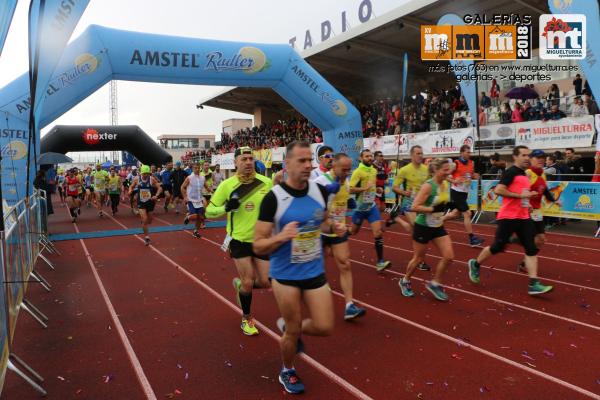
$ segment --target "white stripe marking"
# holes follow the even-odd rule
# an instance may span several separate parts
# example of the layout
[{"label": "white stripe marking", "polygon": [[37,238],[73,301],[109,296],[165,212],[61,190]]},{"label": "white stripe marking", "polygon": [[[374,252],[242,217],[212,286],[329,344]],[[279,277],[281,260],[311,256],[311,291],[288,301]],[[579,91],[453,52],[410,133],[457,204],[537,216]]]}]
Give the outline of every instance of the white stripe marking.
[{"label": "white stripe marking", "polygon": [[[152,400],[158,400],[153,390],[149,381],[144,372],[140,362],[135,353],[113,306],[102,282],[97,272],[83,239],[79,239],[91,269],[104,301],[108,309],[119,336],[125,348],[128,357],[134,370],[147,399]],[[73,224],[77,233],[80,233],[76,223]]]},{"label": "white stripe marking", "polygon": [[[372,398],[332,371],[308,355],[303,353],[298,356],[311,366],[352,395],[358,399],[369,400],[373,400]],[[241,315],[241,310],[233,303],[228,300],[215,290],[213,289],[152,245],[149,245],[151,249],[189,278],[207,291],[239,315]],[[259,321],[255,319],[255,323],[272,338],[278,341],[281,337]],[[108,215],[108,217],[127,230],[128,228],[112,217]],[[138,235],[133,235],[143,243],[145,241]],[[208,239],[203,239],[221,247],[221,245]],[[162,221],[170,225],[172,224],[159,218],[153,218]],[[189,231],[181,231],[189,234],[193,236]]]},{"label": "white stripe marking", "polygon": [[[544,280],[569,286],[571,286],[588,290],[600,292],[600,289],[576,284],[557,280],[545,277],[540,277]],[[481,268],[490,269],[496,271],[520,276],[524,276],[523,274],[499,268],[493,268],[481,265]],[[404,252],[413,253],[412,250],[386,245],[384,247]],[[349,238],[351,240],[368,244],[372,243],[359,239]],[[466,265],[467,262],[455,259],[454,262],[458,262]],[[436,255],[428,254],[428,256],[435,258],[442,258]]]}]

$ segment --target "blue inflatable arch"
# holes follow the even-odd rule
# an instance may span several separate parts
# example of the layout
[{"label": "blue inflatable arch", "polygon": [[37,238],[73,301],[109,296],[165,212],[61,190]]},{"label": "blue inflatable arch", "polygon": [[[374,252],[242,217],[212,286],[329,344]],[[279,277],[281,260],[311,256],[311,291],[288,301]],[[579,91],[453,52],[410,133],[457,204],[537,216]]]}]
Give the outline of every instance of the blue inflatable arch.
[{"label": "blue inflatable arch", "polygon": [[[177,37],[119,30],[91,25],[82,35],[67,46],[44,95],[41,112],[39,129],[49,124],[112,79],[136,81],[167,83],[271,88],[314,124],[323,131],[324,142],[338,151],[347,153],[356,161],[362,146],[362,134],[360,114],[356,108],[306,62],[288,45],[244,43]],[[12,155],[12,164],[24,157],[22,146],[14,141],[24,140],[26,145],[30,102],[28,76],[25,74],[0,90],[0,111],[8,118],[8,127],[3,117],[0,123],[3,152]]]}]

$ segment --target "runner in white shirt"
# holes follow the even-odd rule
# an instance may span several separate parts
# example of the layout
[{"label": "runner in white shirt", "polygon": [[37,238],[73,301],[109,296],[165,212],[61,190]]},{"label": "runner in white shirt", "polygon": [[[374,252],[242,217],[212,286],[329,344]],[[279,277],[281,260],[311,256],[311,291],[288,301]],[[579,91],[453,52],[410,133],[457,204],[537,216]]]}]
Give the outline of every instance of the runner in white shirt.
[{"label": "runner in white shirt", "polygon": [[200,235],[199,230],[203,223],[205,218],[206,201],[201,192],[209,190],[205,177],[200,174],[200,164],[194,164],[192,174],[187,177],[181,187],[181,192],[184,196],[184,202],[187,204],[188,212],[184,220],[184,224],[187,225],[191,220],[195,221],[195,228],[192,234],[199,239]]},{"label": "runner in white shirt", "polygon": [[331,169],[334,156],[333,149],[328,146],[321,146],[318,151],[318,156],[319,166],[311,171],[310,179],[311,181],[316,179],[320,176],[326,173]]}]

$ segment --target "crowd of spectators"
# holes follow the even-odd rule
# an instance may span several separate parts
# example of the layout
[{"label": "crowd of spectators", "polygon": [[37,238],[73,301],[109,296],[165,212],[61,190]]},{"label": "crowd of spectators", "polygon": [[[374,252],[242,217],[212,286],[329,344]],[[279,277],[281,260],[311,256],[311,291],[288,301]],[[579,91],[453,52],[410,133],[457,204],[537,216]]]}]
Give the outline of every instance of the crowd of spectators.
[{"label": "crowd of spectators", "polygon": [[[401,99],[391,99],[381,100],[372,104],[358,106],[362,119],[363,134],[365,138],[404,133],[415,133],[468,127],[470,123],[465,117],[468,107],[459,85],[445,89],[434,89],[406,97],[403,105]],[[322,141],[322,132],[306,119],[299,117],[244,129],[232,134],[223,133],[220,140],[213,149],[191,152],[185,156],[191,159],[207,159],[213,154],[221,154],[233,152],[237,147],[246,146],[256,149],[282,147],[295,140],[305,140],[318,143]],[[500,86],[493,80],[489,93],[481,92],[478,117],[481,126],[487,125],[491,110],[496,113],[498,122],[507,123],[542,120],[558,120],[568,115],[559,108],[561,100],[558,85],[551,85],[544,97],[528,100],[513,101],[513,105],[508,101],[500,103]],[[583,84],[579,76],[573,82],[576,94],[569,112],[570,116],[576,117],[600,113],[597,105],[590,95],[589,86]],[[535,92],[533,85],[526,85],[528,89]]]}]

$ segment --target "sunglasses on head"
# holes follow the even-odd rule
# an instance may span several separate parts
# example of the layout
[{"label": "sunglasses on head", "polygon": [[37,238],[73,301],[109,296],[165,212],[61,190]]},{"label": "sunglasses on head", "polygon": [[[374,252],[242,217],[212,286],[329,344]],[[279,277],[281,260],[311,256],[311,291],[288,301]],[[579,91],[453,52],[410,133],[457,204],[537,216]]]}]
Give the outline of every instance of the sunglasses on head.
[{"label": "sunglasses on head", "polygon": [[239,147],[240,154],[253,154],[252,151],[253,150],[249,147],[241,147],[240,149]]}]

